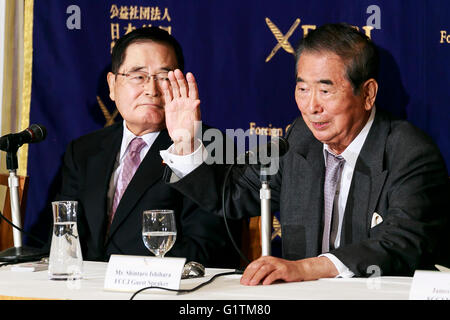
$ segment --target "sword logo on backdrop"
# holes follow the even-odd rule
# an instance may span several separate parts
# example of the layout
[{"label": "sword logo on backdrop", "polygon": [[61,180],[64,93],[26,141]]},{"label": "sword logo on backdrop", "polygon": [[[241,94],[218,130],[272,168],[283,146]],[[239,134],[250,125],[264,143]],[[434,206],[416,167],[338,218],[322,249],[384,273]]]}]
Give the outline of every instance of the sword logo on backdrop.
[{"label": "sword logo on backdrop", "polygon": [[271,240],[274,240],[278,235],[281,239],[282,235],[281,230],[281,226],[280,222],[275,215],[274,217],[273,215],[273,220],[272,222],[273,226],[273,230],[271,238]]},{"label": "sword logo on backdrop", "polygon": [[113,124],[114,124],[114,120],[118,114],[118,110],[116,108],[112,114],[109,112],[105,105],[101,100],[99,96],[96,96],[98,103],[103,114],[105,118],[106,122],[105,127],[109,126]]},{"label": "sword logo on backdrop", "polygon": [[295,51],[291,45],[288,40],[289,38],[297,28],[300,23],[300,18],[297,18],[288,31],[285,35],[281,32],[278,28],[270,19],[266,17],[265,20],[267,25],[273,34],[277,41],[277,45],[273,48],[271,52],[265,61],[266,63],[270,61],[280,48],[283,48],[287,52],[291,54],[295,55]]}]

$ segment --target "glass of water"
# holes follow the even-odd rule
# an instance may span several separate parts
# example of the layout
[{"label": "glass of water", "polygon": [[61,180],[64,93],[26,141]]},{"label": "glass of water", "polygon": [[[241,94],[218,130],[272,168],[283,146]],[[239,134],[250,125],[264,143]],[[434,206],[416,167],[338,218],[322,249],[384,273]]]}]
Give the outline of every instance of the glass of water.
[{"label": "glass of water", "polygon": [[175,242],[177,233],[174,212],[173,210],[147,210],[143,212],[142,238],[145,245],[155,256],[162,258],[171,249]]}]

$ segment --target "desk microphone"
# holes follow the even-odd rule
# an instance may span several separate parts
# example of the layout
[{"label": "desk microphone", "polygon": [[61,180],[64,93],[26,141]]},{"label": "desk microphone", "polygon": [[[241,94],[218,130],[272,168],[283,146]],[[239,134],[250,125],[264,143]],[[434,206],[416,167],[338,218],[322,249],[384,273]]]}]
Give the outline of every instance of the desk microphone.
[{"label": "desk microphone", "polygon": [[260,144],[255,148],[246,152],[245,154],[239,156],[237,160],[238,164],[242,162],[246,164],[255,164],[268,165],[272,161],[277,159],[283,156],[288,151],[289,147],[289,143],[285,138],[281,137],[272,137],[267,144]]},{"label": "desk microphone", "polygon": [[46,129],[43,125],[33,124],[30,127],[18,133],[12,133],[5,135],[0,138],[0,150],[8,152],[13,152],[17,150],[21,146],[26,143],[36,143],[41,141],[45,139],[47,134]]},{"label": "desk microphone", "polygon": [[282,137],[275,138],[277,139],[272,138],[270,143],[266,145],[266,155],[270,161],[264,160],[267,162],[262,164],[260,170],[260,179],[261,183],[260,194],[260,200],[261,206],[260,211],[261,219],[260,221],[261,225],[260,229],[261,235],[261,244],[262,256],[271,256],[272,223],[271,202],[271,192],[269,182],[269,176],[276,174],[279,169],[279,158],[285,155],[289,149],[289,143]]},{"label": "desk microphone", "polygon": [[[275,174],[271,164],[280,160],[278,159],[285,155],[289,149],[289,143],[284,137],[272,137],[270,142],[264,145],[260,145],[254,150],[246,152],[242,158],[242,156],[238,157],[238,163],[253,164],[260,164],[260,179],[262,186],[260,190],[261,210],[261,238],[262,256],[271,255],[270,240],[271,242],[271,230],[272,224],[270,204],[271,194],[268,180],[268,176]],[[237,245],[234,240],[228,226],[225,201],[227,180],[235,164],[233,164],[227,169],[222,187],[222,208],[226,230],[234,247],[241,257],[243,261],[249,264],[250,262],[246,256],[242,252]]]},{"label": "desk microphone", "polygon": [[9,223],[13,226],[13,236],[14,246],[1,252],[0,253],[0,261],[3,262],[13,263],[38,260],[47,254],[47,252],[37,249],[22,246],[22,233],[24,232],[22,228],[19,201],[19,179],[16,174],[18,166],[17,153],[18,149],[25,143],[36,143],[46,139],[46,131],[45,126],[34,124],[20,133],[8,134],[0,138],[0,150],[7,152],[6,159],[6,166],[9,172],[8,184],[9,188],[11,208],[11,214],[12,222],[3,217]]}]

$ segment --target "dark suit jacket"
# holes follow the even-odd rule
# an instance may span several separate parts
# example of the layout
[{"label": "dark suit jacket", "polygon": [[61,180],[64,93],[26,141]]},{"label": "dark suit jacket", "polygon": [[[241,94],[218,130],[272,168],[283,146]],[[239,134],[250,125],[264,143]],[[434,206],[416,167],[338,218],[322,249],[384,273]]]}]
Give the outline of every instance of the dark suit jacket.
[{"label": "dark suit jacket", "polygon": [[[432,268],[434,263],[440,262],[448,265],[450,251],[447,246],[450,242],[449,232],[450,192],[447,170],[437,147],[425,134],[405,121],[392,119],[387,113],[377,110],[374,122],[363,146],[356,164],[345,211],[340,248],[330,251],[358,276],[369,276],[377,266],[383,275],[411,275],[417,268]],[[301,117],[291,126],[287,136],[290,146],[288,153],[281,160],[280,169],[271,181],[273,211],[280,211],[282,234],[282,250],[284,258],[292,260],[320,255],[323,226],[323,189],[325,168],[322,143],[315,139]],[[259,214],[259,170],[253,166],[243,166],[232,169],[230,186],[231,190],[227,214],[239,218],[243,216],[254,216]],[[196,200],[205,210],[215,210],[220,214],[221,203],[220,196],[223,174],[212,166],[202,165],[172,186]],[[376,211],[384,220],[377,227],[371,228],[371,218]],[[199,179],[201,184],[194,184]]]},{"label": "dark suit jacket", "polygon": [[[123,132],[123,126],[121,122],[76,139],[70,143],[64,157],[62,187],[58,199],[79,201],[78,227],[84,260],[107,260],[111,254],[150,255],[142,240],[142,214],[145,209],[175,209],[177,228],[177,238],[175,244],[166,256],[186,257],[188,261],[196,261],[208,266],[225,267],[235,267],[239,265],[239,258],[232,247],[225,229],[223,219],[199,209],[197,205],[177,191],[163,182],[164,166],[158,151],[168,148],[172,143],[167,130],[163,130],[158,136],[130,182],[119,204],[110,228],[109,238],[105,241],[107,218],[107,194],[114,165],[120,148]],[[235,238],[239,235],[236,226],[232,225]]]}]

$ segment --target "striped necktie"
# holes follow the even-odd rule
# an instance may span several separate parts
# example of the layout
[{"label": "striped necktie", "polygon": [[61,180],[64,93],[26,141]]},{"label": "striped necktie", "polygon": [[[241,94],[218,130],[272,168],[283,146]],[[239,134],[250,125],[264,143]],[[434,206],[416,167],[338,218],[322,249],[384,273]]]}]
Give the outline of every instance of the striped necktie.
[{"label": "striped necktie", "polygon": [[140,164],[141,161],[140,156],[140,152],[146,144],[142,138],[135,138],[129,143],[128,151],[125,157],[121,175],[121,184],[118,183],[115,191],[111,211],[109,215],[109,226],[112,221],[117,208],[122,196]]},{"label": "striped necktie", "polygon": [[336,194],[336,187],[340,177],[345,160],[342,156],[337,156],[333,154],[326,150],[326,167],[324,189],[324,224],[322,244],[322,253],[328,252],[330,248],[330,233],[332,218],[334,202]]}]

